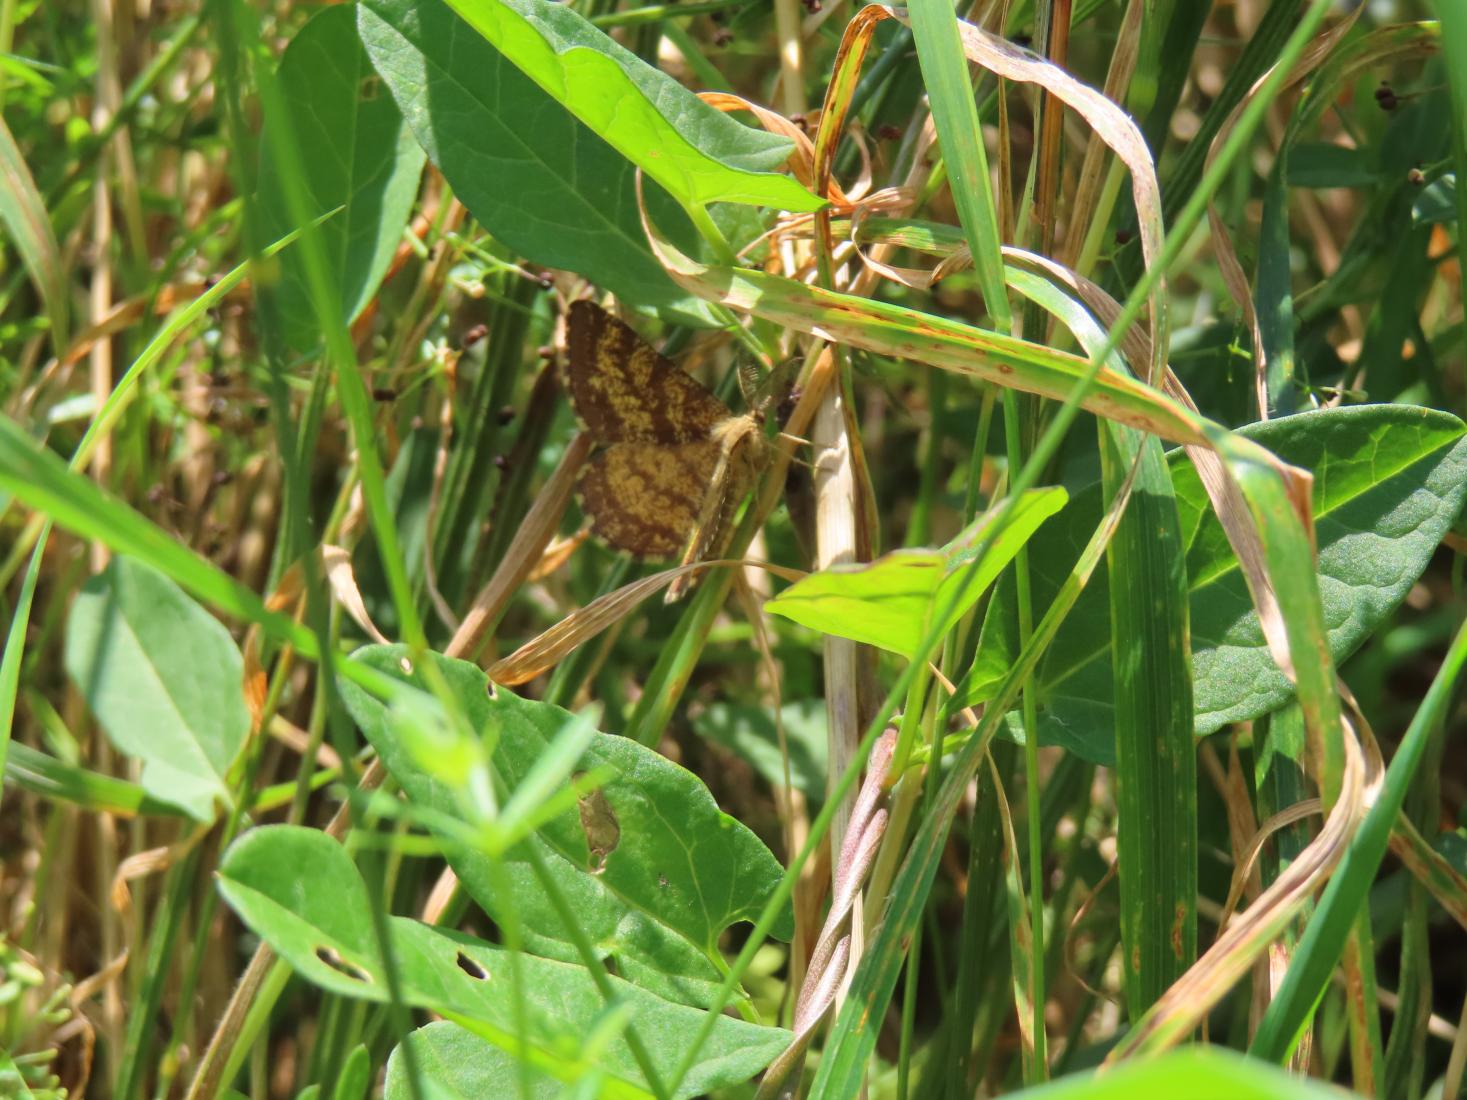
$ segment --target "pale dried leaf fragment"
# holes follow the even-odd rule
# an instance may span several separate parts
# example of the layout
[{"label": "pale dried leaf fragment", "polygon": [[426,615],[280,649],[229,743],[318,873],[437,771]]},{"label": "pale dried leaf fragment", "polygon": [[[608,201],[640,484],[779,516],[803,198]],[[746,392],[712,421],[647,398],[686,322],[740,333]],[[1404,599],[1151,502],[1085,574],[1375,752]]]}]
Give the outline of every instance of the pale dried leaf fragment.
[{"label": "pale dried leaf fragment", "polygon": [[342,547],[324,543],[321,553],[328,583],[336,600],[363,631],[377,643],[385,645],[390,644],[387,639],[375,625],[366,608],[355,580],[350,553]]}]

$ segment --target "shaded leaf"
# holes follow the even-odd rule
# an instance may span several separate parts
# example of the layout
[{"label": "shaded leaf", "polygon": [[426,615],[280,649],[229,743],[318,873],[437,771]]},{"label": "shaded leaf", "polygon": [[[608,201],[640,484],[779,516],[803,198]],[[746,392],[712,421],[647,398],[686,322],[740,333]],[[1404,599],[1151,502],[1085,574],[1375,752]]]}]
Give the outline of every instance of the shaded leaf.
[{"label": "shaded leaf", "polygon": [[23,156],[7,124],[0,117],[0,221],[39,292],[51,326],[52,345],[58,355],[64,352],[69,336],[69,309],[67,277],[50,218]]},{"label": "shaded leaf", "polygon": [[[660,996],[690,1004],[707,1004],[721,976],[711,959],[719,933],[733,922],[756,918],[781,877],[781,865],[750,830],[718,809],[703,783],[693,774],[630,739],[597,732],[581,760],[580,771],[606,769],[613,777],[599,787],[600,801],[591,807],[591,833],[575,803],[549,821],[532,839],[590,939],[618,973]],[[477,665],[435,656],[443,676],[475,732],[494,731],[493,765],[507,789],[514,790],[574,716],[559,707],[523,699],[491,683]],[[518,849],[506,856],[506,874],[514,889],[510,897],[495,895],[484,856],[451,846],[447,857],[467,890],[492,918],[502,922],[506,906],[512,906],[525,928],[527,946],[536,953],[567,960],[577,958],[568,935]],[[452,791],[423,768],[404,742],[393,714],[359,688],[343,684],[344,701],[394,778],[418,806],[456,818],[460,812]],[[401,678],[402,647],[367,647],[356,655],[361,662]],[[787,911],[774,930],[784,940],[792,934],[792,916]],[[616,844],[601,843],[610,836],[608,811],[616,822]]]},{"label": "shaded leaf", "polygon": [[[260,202],[265,240],[275,240],[297,227],[286,198],[291,187],[299,188],[310,202],[309,219],[342,208],[318,227],[319,241],[340,297],[342,316],[350,322],[373,298],[394,254],[415,202],[425,156],[391,97],[383,89],[357,33],[355,14],[348,4],[323,9],[298,32],[283,54],[279,78],[305,175],[299,181],[286,181],[272,155],[268,135],[262,142]],[[275,299],[287,340],[301,350],[312,348],[321,338],[298,249],[282,255]]]},{"label": "shaded leaf", "polygon": [[[1338,661],[1349,655],[1405,596],[1467,499],[1467,428],[1450,414],[1402,405],[1375,405],[1312,411],[1239,429],[1237,434],[1264,445],[1287,462],[1314,471],[1313,504],[1321,586],[1331,653]],[[1197,734],[1270,712],[1292,696],[1291,688],[1270,657],[1244,579],[1196,474],[1180,451],[1169,455],[1187,553]],[[1100,764],[1113,762],[1113,720],[1106,577],[1097,575],[1082,595],[1041,665],[1041,742],[1061,744]],[[1099,492],[1093,489],[1079,494],[1062,519],[1030,548],[1036,607],[1046,604],[1100,516]],[[1011,587],[1003,583],[991,605],[964,697],[970,703],[984,700],[1018,650]],[[1009,716],[1009,731],[1021,734],[1016,715]]]},{"label": "shaded leaf", "polygon": [[[220,864],[220,890],[242,919],[305,978],[331,992],[378,1002],[388,1001],[387,980],[368,907],[376,903],[344,848],[320,831],[292,826],[267,826],[250,831],[232,844]],[[585,1073],[583,1039],[607,1006],[588,973],[581,966],[525,955],[518,958],[519,983],[512,976],[510,952],[472,937],[399,916],[386,918],[401,1000],[408,1005],[454,1016],[463,1025],[512,1050],[518,1041],[516,997],[523,998],[531,1063],[562,1080],[573,1080]],[[720,1016],[679,1096],[688,1096],[747,1079],[763,1067],[789,1041],[789,1032]],[[669,1075],[706,1013],[666,1001],[622,979],[611,978],[616,1001],[639,1031],[660,1074]],[[598,1052],[596,1067],[625,1086],[623,1096],[647,1086],[628,1048],[618,1036]]]},{"label": "shaded leaf", "polygon": [[243,696],[243,661],[230,633],[168,578],[131,558],[118,556],[83,588],[74,601],[67,626],[65,667],[110,739],[119,750],[142,761],[141,786],[149,796],[180,807],[199,821],[213,820],[215,800],[230,801],[226,776],[249,730],[250,720]]},{"label": "shaded leaf", "polygon": [[[718,702],[691,716],[692,727],[701,736],[733,751],[746,760],[771,784],[783,786],[785,777],[777,729],[769,709],[759,706]],[[790,760],[790,781],[818,806],[824,799],[827,769],[826,713],[824,700],[815,699],[786,704],[780,709]]]},{"label": "shaded leaf", "polygon": [[719,202],[747,203],[807,213],[824,204],[790,177],[770,170],[782,165],[793,146],[786,138],[742,125],[731,116],[707,104],[682,85],[621,46],[566,5],[540,0],[447,0],[460,16],[556,101],[685,205]]},{"label": "shaded leaf", "polygon": [[[461,201],[497,240],[534,263],[574,271],[632,303],[676,309],[683,315],[708,323],[707,309],[673,284],[648,248],[635,203],[635,166],[550,97],[440,0],[365,0],[358,8],[358,27],[366,50],[417,139]],[[689,245],[696,238],[686,217],[660,186],[649,185],[646,198],[660,225]]]}]

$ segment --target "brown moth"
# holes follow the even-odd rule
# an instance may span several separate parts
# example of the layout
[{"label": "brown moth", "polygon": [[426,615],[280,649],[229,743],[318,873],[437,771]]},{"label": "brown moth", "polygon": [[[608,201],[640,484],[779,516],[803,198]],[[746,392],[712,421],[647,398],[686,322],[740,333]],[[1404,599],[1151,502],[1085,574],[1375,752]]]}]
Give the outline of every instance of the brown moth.
[{"label": "brown moth", "polygon": [[[631,328],[590,301],[580,300],[570,305],[563,379],[572,407],[587,432],[601,447],[580,472],[577,491],[593,532],[610,544],[645,559],[664,560],[680,554],[680,564],[714,559],[726,549],[735,512],[767,460],[767,446],[757,413],[735,416],[726,405],[680,368],[643,341]],[[695,580],[690,574],[673,581],[666,594],[667,603],[679,599]]]}]

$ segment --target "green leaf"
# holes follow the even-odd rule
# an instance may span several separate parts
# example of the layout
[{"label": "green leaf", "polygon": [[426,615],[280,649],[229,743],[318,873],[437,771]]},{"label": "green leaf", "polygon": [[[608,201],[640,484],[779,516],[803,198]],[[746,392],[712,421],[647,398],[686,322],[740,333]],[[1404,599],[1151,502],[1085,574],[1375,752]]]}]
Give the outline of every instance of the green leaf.
[{"label": "green leaf", "polygon": [[[913,37],[951,192],[974,264],[985,306],[997,329],[1008,329],[1008,304],[1005,292],[1001,234],[976,103],[970,65],[963,46],[954,5],[945,0],[910,0],[908,7]],[[1050,109],[1058,109],[1057,100]]]},{"label": "green leaf", "polygon": [[0,221],[39,293],[51,326],[52,346],[58,356],[66,350],[68,339],[68,281],[49,215],[22,154],[7,124],[0,117]]},{"label": "green leaf", "polygon": [[373,1067],[370,1053],[365,1044],[358,1044],[350,1053],[338,1072],[331,1100],[364,1100],[368,1097]]},{"label": "green leaf", "polygon": [[[1321,586],[1331,655],[1340,661],[1353,652],[1406,595],[1467,499],[1467,426],[1450,414],[1404,405],[1372,405],[1312,411],[1239,429],[1237,434],[1265,446],[1286,461],[1314,471],[1314,512]],[[1168,455],[1188,555],[1196,733],[1206,736],[1227,724],[1267,714],[1292,697],[1292,689],[1269,655],[1244,579],[1194,469],[1180,451]],[[1094,577],[1041,664],[1040,741],[1064,745],[1088,759],[1108,764],[1114,761],[1110,637],[1103,624],[1108,600],[1106,576]],[[1044,607],[1100,516],[1100,495],[1094,488],[1079,494],[1058,523],[1030,547],[1036,605]],[[963,696],[970,703],[985,700],[1018,648],[1009,586],[1001,583],[985,620],[980,647]],[[1009,729],[1022,736],[1014,714]]]},{"label": "green leaf", "polygon": [[1104,492],[1111,499],[1140,451],[1141,455],[1133,491],[1107,553],[1113,650],[1116,754],[1115,785],[1123,971],[1128,1012],[1134,1021],[1195,962],[1197,944],[1198,846],[1196,754],[1193,738],[1193,695],[1188,658],[1189,606],[1185,554],[1172,480],[1159,439],[1118,425],[1101,425]]},{"label": "green leaf", "polygon": [[[440,0],[365,0],[358,8],[358,28],[366,50],[421,146],[466,207],[497,240],[534,263],[577,272],[630,303],[669,309],[707,325],[711,316],[704,305],[675,285],[649,250],[636,205],[634,165],[564,109]],[[645,200],[658,225],[686,243],[694,240],[690,221],[660,186],[648,184]]]},{"label": "green leaf", "polygon": [[230,801],[226,776],[248,732],[250,721],[243,695],[243,659],[228,631],[165,576],[121,555],[80,591],[70,610],[65,649],[65,667],[114,745],[142,762],[141,786],[153,798],[179,806],[199,821],[213,820],[215,800]]},{"label": "green leaf", "polygon": [[[560,1100],[564,1085],[547,1074],[530,1069],[528,1079],[528,1093],[520,1093],[521,1068],[513,1055],[459,1026],[446,1021],[438,1021],[417,1029],[403,1039],[388,1060],[384,1100],[419,1100],[410,1087],[403,1047],[409,1047],[426,1089],[441,1089],[446,1097],[525,1097],[529,1100]],[[436,1097],[436,1093],[428,1091],[428,1097]]]},{"label": "green leaf", "polygon": [[[653,751],[623,737],[596,733],[581,761],[580,771],[605,769],[613,776],[597,794],[615,818],[616,838],[609,851],[594,851],[575,805],[551,819],[525,843],[535,845],[601,956],[612,961],[615,972],[660,996],[689,1004],[708,1004],[721,976],[712,959],[720,933],[734,921],[754,921],[781,878],[781,865],[750,830],[719,810],[700,779]],[[490,683],[477,665],[433,656],[473,730],[495,733],[492,762],[505,787],[512,792],[575,716],[556,706],[523,699]],[[557,959],[576,959],[569,935],[536,882],[524,855],[505,857],[515,892],[507,898],[492,890],[487,857],[450,844],[447,857],[470,895],[500,924],[507,906],[513,906],[531,951]],[[418,808],[463,820],[454,793],[422,767],[402,738],[397,716],[364,691],[344,683],[345,703],[391,774]],[[373,646],[357,653],[360,662],[402,678],[403,648]],[[785,940],[792,934],[792,914],[785,912],[774,932]]]},{"label": "green leaf", "polygon": [[1379,182],[1381,176],[1372,150],[1324,143],[1301,143],[1290,150],[1285,174],[1289,186],[1320,189],[1369,187]]},{"label": "green leaf", "polygon": [[1455,174],[1448,173],[1427,185],[1412,205],[1412,219],[1416,224],[1445,223],[1456,221],[1458,214]]},{"label": "green leaf", "polygon": [[[341,295],[342,316],[352,321],[375,295],[395,252],[415,201],[425,156],[390,95],[385,93],[357,33],[355,12],[348,4],[320,10],[296,35],[284,53],[278,75],[289,111],[289,124],[300,151],[306,178],[296,182],[310,201],[310,218],[342,208],[318,227],[319,241]],[[321,341],[299,252],[293,249],[280,259],[280,279],[272,289],[287,340],[298,349],[307,350]],[[286,186],[267,134],[262,142],[260,202],[265,240],[273,240],[298,227],[289,214]]]},{"label": "green leaf", "polygon": [[17,500],[83,539],[95,539],[116,552],[128,554],[165,573],[191,593],[221,611],[261,625],[271,637],[291,642],[303,656],[314,657],[317,651],[315,636],[284,613],[268,610],[256,593],[121,501],[103,491],[92,479],[70,468],[53,452],[39,445],[12,420],[0,414],[0,489],[9,489]]},{"label": "green leaf", "polygon": [[[608,1007],[583,967],[524,954],[512,962],[510,952],[473,937],[401,917],[385,918],[400,998],[405,1004],[445,1015],[505,1049],[516,1050],[522,1038],[533,1065],[560,1080],[573,1080],[587,1072],[583,1042]],[[320,831],[292,826],[268,826],[250,831],[231,845],[220,864],[220,890],[241,919],[306,979],[331,992],[378,1002],[388,1001],[387,979],[368,907],[376,903],[344,848]],[[690,1096],[743,1081],[764,1067],[791,1039],[788,1032],[721,1016],[679,1096]],[[614,976],[615,1003],[643,1036],[659,1075],[669,1075],[706,1013],[669,1002]],[[627,1046],[617,1035],[598,1052],[594,1065],[608,1076],[608,1095],[638,1096],[647,1087]],[[522,1003],[528,1034],[518,1034],[519,999]]]},{"label": "green leaf", "polygon": [[[718,702],[690,716],[692,726],[699,736],[730,749],[746,760],[771,784],[781,786],[786,782],[778,734],[770,709],[760,706]],[[780,710],[790,761],[790,782],[817,806],[824,801],[827,768],[826,710],[824,700],[814,699],[785,704]]]},{"label": "green leaf", "polygon": [[1343,1100],[1348,1094],[1335,1086],[1320,1083],[1216,1046],[1187,1048],[1144,1061],[1125,1063],[1098,1075],[1080,1074],[1012,1094],[1024,1100],[1175,1100],[1178,1096],[1194,1100]]},{"label": "green leaf", "polygon": [[747,203],[798,212],[812,212],[825,204],[790,177],[770,170],[783,164],[793,147],[787,139],[742,125],[615,42],[567,6],[545,0],[447,0],[457,13],[543,90],[684,205],[703,205],[713,202]]},{"label": "green leaf", "polygon": [[1068,498],[1064,489],[1056,487],[1028,492],[1014,507],[1013,518],[986,555],[976,575],[965,580],[965,566],[971,560],[988,518],[980,518],[942,550],[896,550],[866,565],[838,566],[804,577],[764,604],[766,609],[816,630],[873,645],[910,658],[920,647],[930,615],[950,607],[944,629],[948,629],[969,610],[1041,523],[1061,509]]},{"label": "green leaf", "polygon": [[68,763],[24,744],[14,743],[9,748],[4,771],[5,781],[52,801],[70,803],[84,810],[126,816],[142,815],[172,817],[184,816],[184,811],[174,804],[151,797],[140,786]]}]

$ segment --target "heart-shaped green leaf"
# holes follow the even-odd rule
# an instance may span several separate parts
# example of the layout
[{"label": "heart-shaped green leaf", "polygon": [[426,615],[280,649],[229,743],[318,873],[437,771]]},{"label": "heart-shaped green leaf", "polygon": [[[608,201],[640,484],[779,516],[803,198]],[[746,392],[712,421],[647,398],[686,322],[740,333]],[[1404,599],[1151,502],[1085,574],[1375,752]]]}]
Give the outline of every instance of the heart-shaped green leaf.
[{"label": "heart-shaped green leaf", "polygon": [[968,568],[989,518],[983,516],[942,550],[922,549],[896,550],[868,564],[833,567],[800,579],[764,605],[767,610],[822,632],[880,647],[910,658],[917,652],[933,614],[948,613],[942,629],[950,629],[974,604],[1041,523],[1063,507],[1068,497],[1064,489],[1056,487],[1029,491],[1016,504],[1010,521],[986,553],[975,574]]},{"label": "heart-shaped green leaf", "polygon": [[566,5],[542,0],[447,0],[460,16],[549,95],[686,206],[729,201],[809,213],[824,203],[788,176],[767,170],[782,164],[793,146],[787,139],[746,126],[707,104],[672,78],[622,47]]},{"label": "heart-shaped green leaf", "polygon": [[[610,1095],[641,1096],[648,1085],[621,1035],[612,1035],[590,1063],[584,1053],[584,1037],[605,1017],[609,1006],[586,971],[578,965],[525,955],[514,961],[508,951],[469,936],[401,917],[386,918],[399,998],[406,1004],[445,1015],[505,1050],[518,1051],[522,1039],[532,1066],[555,1079],[568,1082],[598,1070],[615,1086]],[[389,1000],[387,975],[374,931],[366,885],[344,849],[321,831],[292,826],[266,826],[246,833],[227,850],[219,869],[221,891],[242,920],[309,981],[334,993],[380,1002]],[[790,1032],[720,1016],[678,1096],[690,1096],[745,1080],[764,1067],[789,1042]],[[660,1076],[669,1077],[707,1013],[667,1001],[613,976],[614,1005],[638,1031]]]},{"label": "heart-shaped green leaf", "polygon": [[[1403,405],[1375,405],[1319,410],[1248,426],[1236,433],[1315,473],[1313,504],[1321,591],[1333,658],[1347,658],[1405,596],[1467,500],[1467,426],[1450,414]],[[1187,554],[1197,734],[1268,713],[1292,697],[1291,687],[1270,656],[1241,571],[1192,465],[1179,450],[1168,455]],[[1100,570],[1079,599],[1040,667],[1040,737],[1101,763],[1113,762],[1113,724],[1107,577]],[[1045,607],[1101,515],[1098,488],[1079,493],[1062,518],[1031,550],[1030,568],[1036,609]],[[966,702],[983,701],[1017,654],[1017,631],[1011,584],[1000,584],[984,622],[979,651],[964,690]],[[1009,716],[1009,729],[1022,737],[1016,713]]]},{"label": "heart-shaped green leaf", "polygon": [[[713,960],[718,935],[733,922],[755,920],[782,875],[780,863],[748,828],[720,811],[700,779],[648,748],[626,738],[596,732],[581,760],[580,771],[603,771],[611,776],[593,796],[552,818],[525,843],[535,845],[597,950],[625,977],[663,997],[689,1004],[708,1004],[722,976]],[[574,716],[557,706],[523,699],[490,683],[477,665],[432,655],[473,730],[495,732],[492,764],[508,791],[514,790]],[[522,852],[506,856],[512,894],[504,896],[493,889],[486,857],[453,844],[446,854],[467,891],[502,925],[507,906],[513,906],[531,951],[554,958],[576,959],[569,935],[539,886]],[[343,683],[344,701],[388,770],[417,806],[450,817],[461,817],[455,793],[423,767],[401,736],[400,718],[358,687]],[[405,652],[401,647],[367,647],[355,659],[401,678]],[[786,940],[792,933],[792,915],[787,910],[773,932]]]}]

